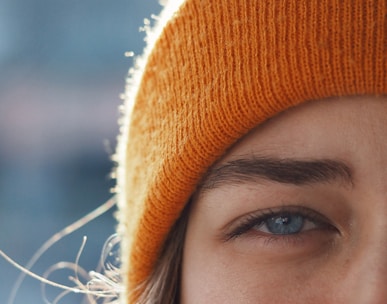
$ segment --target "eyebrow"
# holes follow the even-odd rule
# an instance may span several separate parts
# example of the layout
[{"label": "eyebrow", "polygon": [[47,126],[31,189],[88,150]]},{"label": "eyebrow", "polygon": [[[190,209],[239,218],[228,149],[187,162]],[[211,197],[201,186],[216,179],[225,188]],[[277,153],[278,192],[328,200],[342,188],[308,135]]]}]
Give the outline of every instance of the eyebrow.
[{"label": "eyebrow", "polygon": [[212,189],[227,185],[232,185],[250,182],[256,182],[260,180],[265,180],[279,183],[296,185],[298,186],[319,183],[326,183],[341,180],[350,185],[353,185],[353,178],[351,168],[340,160],[326,159],[301,159],[283,158],[261,157],[249,157],[232,160],[224,164],[211,168],[199,186],[200,189]]}]

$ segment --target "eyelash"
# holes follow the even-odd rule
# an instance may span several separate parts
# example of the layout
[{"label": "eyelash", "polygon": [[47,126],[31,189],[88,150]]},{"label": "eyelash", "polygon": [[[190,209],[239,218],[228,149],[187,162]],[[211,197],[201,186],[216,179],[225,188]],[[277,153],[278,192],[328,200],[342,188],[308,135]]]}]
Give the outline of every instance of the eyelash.
[{"label": "eyelash", "polygon": [[333,230],[337,231],[337,230],[326,217],[315,211],[305,207],[297,206],[285,206],[277,208],[271,208],[255,212],[242,217],[238,220],[235,228],[233,228],[231,232],[226,233],[225,241],[227,241],[238,238],[253,230],[257,226],[267,225],[267,221],[271,218],[289,216],[300,216],[304,221],[303,225],[305,225],[305,221],[309,221],[317,227],[304,231],[300,231],[295,233],[281,234],[269,233],[256,230],[254,232],[262,237],[266,236],[266,237],[270,238],[269,241],[279,239],[300,238],[300,234],[304,233],[308,231],[320,229]]}]

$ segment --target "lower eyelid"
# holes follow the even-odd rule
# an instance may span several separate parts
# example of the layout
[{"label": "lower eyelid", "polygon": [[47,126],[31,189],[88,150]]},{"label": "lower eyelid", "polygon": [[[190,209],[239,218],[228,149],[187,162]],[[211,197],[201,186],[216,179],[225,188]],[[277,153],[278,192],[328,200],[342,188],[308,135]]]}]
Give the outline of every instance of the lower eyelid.
[{"label": "lower eyelid", "polygon": [[275,245],[274,243],[278,242],[282,242],[283,243],[278,245],[287,246],[300,246],[305,241],[304,237],[300,234],[289,234],[287,235],[270,235],[265,237],[264,241],[264,245],[266,246]]},{"label": "lower eyelid", "polygon": [[332,245],[336,243],[337,239],[337,231],[321,228],[323,229],[314,229],[296,234],[280,235],[262,233],[252,230],[232,240],[230,243],[237,252],[249,255],[259,255],[263,260],[268,259],[288,259],[294,257],[304,257],[311,254],[316,255],[322,255],[332,248]]}]

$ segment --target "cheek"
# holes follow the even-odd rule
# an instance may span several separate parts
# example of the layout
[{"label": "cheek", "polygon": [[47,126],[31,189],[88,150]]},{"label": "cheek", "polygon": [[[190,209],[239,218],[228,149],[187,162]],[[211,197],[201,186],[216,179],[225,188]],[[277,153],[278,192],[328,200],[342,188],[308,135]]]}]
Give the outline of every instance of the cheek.
[{"label": "cheek", "polygon": [[335,269],[329,270],[324,259],[308,263],[303,261],[277,264],[268,262],[263,262],[258,255],[238,253],[223,245],[217,245],[204,241],[198,237],[188,229],[186,242],[184,247],[180,304],[192,304],[209,303],[218,304],[231,303],[236,304],[243,303],[330,303],[334,299],[327,299],[330,295],[335,294],[334,289],[338,286],[332,275]]},{"label": "cheek", "polygon": [[[184,249],[182,273],[181,296],[180,304],[209,303],[249,303],[248,298],[257,299],[259,292],[255,287],[249,289],[245,284],[246,281],[253,282],[247,278],[248,267],[243,263],[229,259],[225,253],[215,249],[208,250],[199,244],[192,243],[188,241]],[[246,294],[246,290],[255,291],[250,294]],[[192,244],[196,250],[192,250]]]},{"label": "cheek", "polygon": [[237,256],[231,255],[228,251],[199,239],[194,236],[190,238],[190,231],[188,230],[183,257],[181,293],[181,304],[214,303],[257,303],[257,299],[262,299],[263,291],[270,292],[269,289],[274,289],[267,277],[257,272],[257,267],[251,264],[251,259],[247,259],[241,255]]}]

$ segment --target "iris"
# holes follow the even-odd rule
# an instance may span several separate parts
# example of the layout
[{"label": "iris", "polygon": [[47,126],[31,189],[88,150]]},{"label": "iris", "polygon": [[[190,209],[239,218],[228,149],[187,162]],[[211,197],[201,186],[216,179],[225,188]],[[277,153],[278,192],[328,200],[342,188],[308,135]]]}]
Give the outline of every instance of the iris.
[{"label": "iris", "polygon": [[296,214],[282,214],[280,215],[274,216],[266,220],[266,226],[269,232],[273,234],[293,234],[297,233],[301,231],[304,225],[304,218],[302,215]]}]

